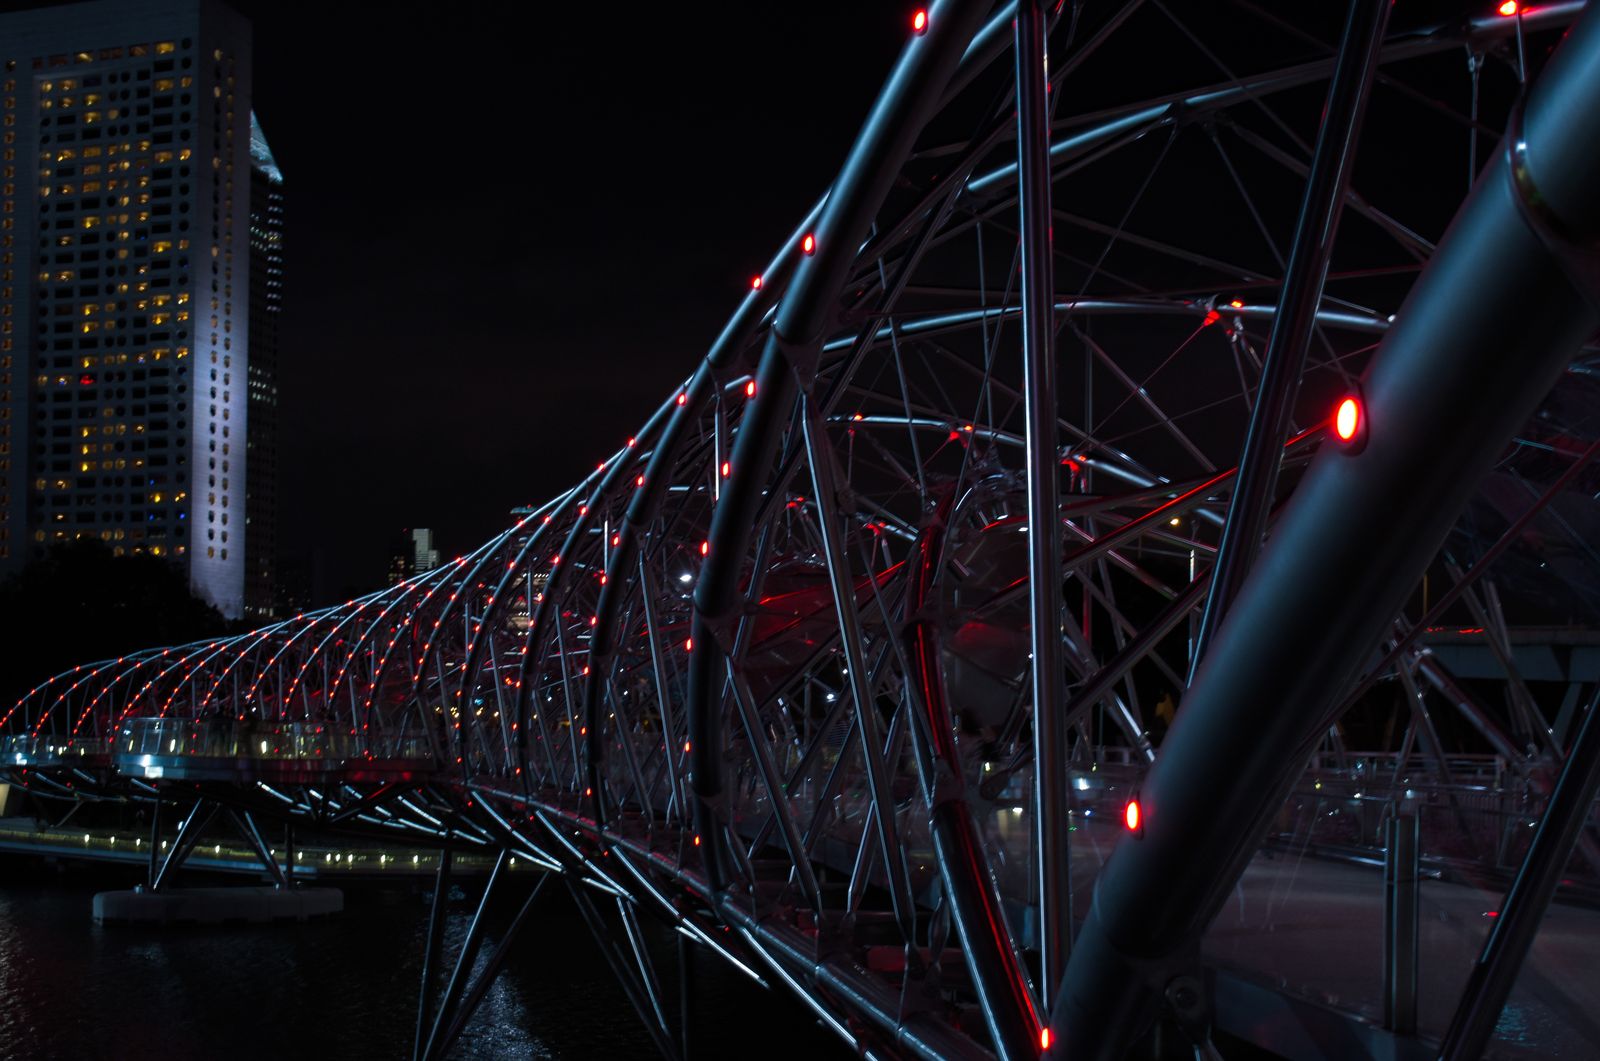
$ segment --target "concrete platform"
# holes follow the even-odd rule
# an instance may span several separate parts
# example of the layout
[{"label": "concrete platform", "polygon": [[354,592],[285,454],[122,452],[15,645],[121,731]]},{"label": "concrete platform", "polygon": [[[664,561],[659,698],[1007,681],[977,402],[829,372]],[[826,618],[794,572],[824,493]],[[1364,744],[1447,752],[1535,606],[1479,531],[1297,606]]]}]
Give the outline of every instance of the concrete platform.
[{"label": "concrete platform", "polygon": [[281,890],[270,886],[254,887],[216,887],[173,889],[163,892],[152,892],[141,888],[95,894],[93,901],[93,920],[97,923],[164,924],[177,923],[220,924],[229,922],[262,923],[281,920],[305,921],[312,917],[339,913],[343,907],[342,891],[332,888],[294,888]]}]

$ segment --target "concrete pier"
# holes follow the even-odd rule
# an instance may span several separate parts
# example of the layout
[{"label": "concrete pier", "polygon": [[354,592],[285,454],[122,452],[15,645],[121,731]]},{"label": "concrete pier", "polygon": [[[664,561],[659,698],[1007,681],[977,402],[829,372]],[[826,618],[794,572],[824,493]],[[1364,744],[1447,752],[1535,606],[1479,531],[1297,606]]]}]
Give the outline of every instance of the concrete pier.
[{"label": "concrete pier", "polygon": [[220,924],[230,922],[261,923],[284,920],[302,921],[339,912],[343,907],[342,891],[332,888],[284,888],[262,887],[209,887],[174,889],[155,892],[140,888],[99,893],[93,898],[93,920],[97,923],[166,924],[175,923]]}]

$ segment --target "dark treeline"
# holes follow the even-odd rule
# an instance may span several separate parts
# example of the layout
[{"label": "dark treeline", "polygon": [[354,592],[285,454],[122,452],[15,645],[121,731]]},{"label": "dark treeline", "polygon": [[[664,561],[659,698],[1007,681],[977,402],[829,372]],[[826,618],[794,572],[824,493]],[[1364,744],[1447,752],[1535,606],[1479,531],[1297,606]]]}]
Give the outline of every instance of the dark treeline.
[{"label": "dark treeline", "polygon": [[110,547],[97,540],[85,539],[59,544],[0,583],[0,625],[7,631],[0,655],[0,714],[26,692],[50,676],[70,668],[147,647],[181,643],[227,632],[231,626],[216,609],[193,595],[182,573],[164,559],[148,556],[114,556]]}]

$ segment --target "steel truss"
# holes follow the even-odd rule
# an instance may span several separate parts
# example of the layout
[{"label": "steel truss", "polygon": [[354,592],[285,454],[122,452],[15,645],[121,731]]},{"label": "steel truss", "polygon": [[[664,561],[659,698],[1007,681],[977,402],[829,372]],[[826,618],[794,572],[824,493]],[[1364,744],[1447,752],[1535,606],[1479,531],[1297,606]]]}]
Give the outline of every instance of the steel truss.
[{"label": "steel truss", "polygon": [[[1366,849],[1426,791],[1419,864],[1517,882],[1454,1024],[1420,1029],[1460,1058],[1480,1054],[1573,848],[1596,874],[1594,716],[1578,678],[1556,718],[1519,672],[1512,638],[1519,597],[1551,593],[1547,563],[1572,587],[1575,627],[1595,628],[1600,562],[1572,525],[1595,486],[1595,235],[1600,232],[1600,13],[1561,3],[1430,27],[1396,26],[1385,3],[1355,0],[1341,49],[1246,2],[1208,19],[1156,3],[1047,8],[937,2],[911,37],[833,184],[778,250],[681,387],[585,479],[468,555],[395,587],[233,637],[92,663],[46,681],[1,717],[9,775],[43,798],[79,800],[125,785],[235,787],[239,828],[261,848],[254,815],[492,849],[563,877],[662,1054],[688,1053],[637,925],[649,914],[767,984],[784,984],[856,1050],[920,1057],[1122,1057],[1157,1024],[1213,1050],[1207,929],[1263,846],[1305,851],[1334,791],[1378,806],[1346,846]],[[475,981],[481,911],[443,988],[437,898],[419,1005],[415,1057],[442,1057],[470,1018],[546,878],[540,878]],[[1428,639],[1469,618],[1503,667],[1504,709],[1452,675]],[[1346,394],[1362,401],[1362,432],[1348,445],[1330,436],[1328,414]],[[1548,819],[1533,839],[1479,826],[1486,791],[1503,819]],[[1392,720],[1376,759],[1345,739],[1377,710]],[[1181,62],[1134,77],[1158,37]],[[622,934],[612,936],[595,896],[615,902]]]}]

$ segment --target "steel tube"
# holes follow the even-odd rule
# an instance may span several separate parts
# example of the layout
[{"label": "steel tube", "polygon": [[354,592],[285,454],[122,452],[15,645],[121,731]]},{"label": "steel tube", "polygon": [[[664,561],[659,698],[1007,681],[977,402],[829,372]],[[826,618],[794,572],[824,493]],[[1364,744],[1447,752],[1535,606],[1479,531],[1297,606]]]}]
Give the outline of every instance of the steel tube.
[{"label": "steel tube", "polygon": [[[1165,983],[1189,967],[1198,940],[1248,861],[1315,742],[1483,475],[1600,323],[1518,201],[1508,156],[1502,155],[1486,168],[1372,359],[1364,384],[1368,430],[1364,447],[1327,446],[1315,459],[1216,636],[1142,792],[1143,830],[1121,844],[1102,875],[1052,1015],[1052,1027],[1075,1061],[1116,1057],[1156,1010]],[[1600,94],[1600,8],[1583,14],[1527,98],[1528,129],[1559,143],[1526,145],[1536,182],[1540,157],[1559,158],[1592,187],[1600,181],[1600,140],[1589,133]]]},{"label": "steel tube", "polygon": [[1071,944],[1071,901],[1067,763],[1071,752],[1060,712],[1064,698],[1062,646],[1057,408],[1053,345],[1054,334],[1047,41],[1044,13],[1038,0],[1020,0],[1015,25],[1015,61],[1019,182],[1019,247],[1022,278],[1021,325],[1025,391],[1026,478],[1033,741],[1035,759],[1033,824],[1042,1005],[1047,1011]]},{"label": "steel tube", "polygon": [[1483,950],[1469,977],[1439,1052],[1440,1061],[1472,1061],[1482,1056],[1591,810],[1600,789],[1600,724],[1595,723],[1600,705],[1599,696],[1590,703],[1581,730],[1570,751],[1533,840]]},{"label": "steel tube", "polygon": [[1284,438],[1289,428],[1354,161],[1365,105],[1376,70],[1392,0],[1352,0],[1330,86],[1265,358],[1263,375],[1251,416],[1210,585],[1191,655],[1190,679],[1259,551],[1276,490]]},{"label": "steel tube", "polygon": [[905,641],[914,706],[924,714],[925,723],[909,727],[914,741],[930,745],[919,756],[934,763],[925,780],[925,795],[930,807],[930,832],[938,865],[965,960],[997,1055],[1004,1061],[1033,1056],[1041,1024],[1024,967],[1006,923],[991,867],[965,794],[965,781],[940,663],[937,625],[928,612],[944,538],[953,503],[953,493],[945,492],[932,521],[920,537],[912,561],[914,566],[905,604]]},{"label": "steel tube", "polygon": [[422,967],[412,1061],[422,1061],[426,1036],[432,1026],[434,1003],[433,993],[444,933],[444,921],[448,906],[447,896],[450,886],[452,862],[452,849],[447,845],[440,851]]}]

